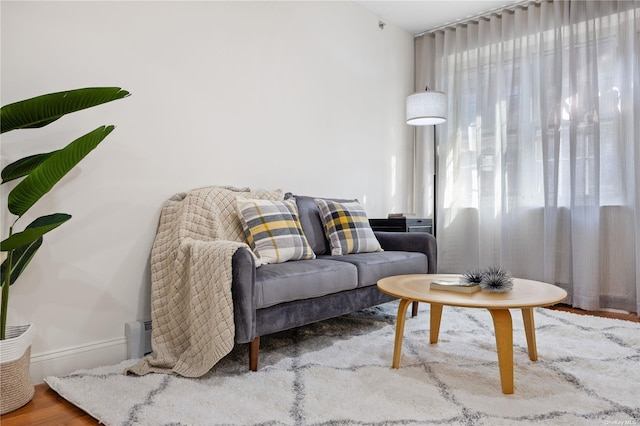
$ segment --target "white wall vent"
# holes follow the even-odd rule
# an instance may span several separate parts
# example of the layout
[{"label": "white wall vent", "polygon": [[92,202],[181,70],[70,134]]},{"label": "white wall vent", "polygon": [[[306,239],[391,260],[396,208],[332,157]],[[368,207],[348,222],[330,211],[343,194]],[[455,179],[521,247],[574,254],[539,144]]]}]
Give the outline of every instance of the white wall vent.
[{"label": "white wall vent", "polygon": [[141,358],[152,352],[151,343],[152,321],[134,321],[132,322],[125,323],[125,334],[127,346],[127,359],[134,359]]}]

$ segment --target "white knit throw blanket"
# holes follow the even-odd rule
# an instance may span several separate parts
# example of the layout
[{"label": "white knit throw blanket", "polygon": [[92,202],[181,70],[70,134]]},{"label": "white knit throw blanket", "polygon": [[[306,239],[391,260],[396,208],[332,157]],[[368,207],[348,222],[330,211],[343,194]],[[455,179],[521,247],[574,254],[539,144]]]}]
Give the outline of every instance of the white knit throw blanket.
[{"label": "white knit throw blanket", "polygon": [[282,190],[265,191],[214,186],[175,195],[163,206],[158,230],[151,254],[151,286],[152,344],[153,352],[125,372],[142,375],[152,372],[177,374],[187,377],[201,377],[233,348],[235,332],[231,289],[232,275],[232,256],[239,247],[247,247],[244,232],[236,211],[236,197],[240,195],[246,198],[283,200]]}]

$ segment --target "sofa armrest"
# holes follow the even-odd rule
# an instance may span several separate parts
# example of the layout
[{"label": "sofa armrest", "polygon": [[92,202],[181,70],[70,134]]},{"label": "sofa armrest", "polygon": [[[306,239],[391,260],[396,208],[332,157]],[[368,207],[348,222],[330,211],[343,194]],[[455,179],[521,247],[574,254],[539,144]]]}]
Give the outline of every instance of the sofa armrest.
[{"label": "sofa armrest", "polygon": [[255,261],[248,249],[240,248],[235,253],[232,258],[232,293],[234,308],[235,338],[236,343],[246,343],[250,342],[255,338],[256,326],[256,321],[255,314],[257,302],[257,297],[255,289],[256,275]]},{"label": "sofa armrest", "polygon": [[431,233],[413,232],[397,232],[375,231],[375,234],[383,249],[389,251],[398,251],[419,252],[423,253],[427,256],[428,264],[428,273],[433,274],[437,272],[437,248],[436,239]]}]

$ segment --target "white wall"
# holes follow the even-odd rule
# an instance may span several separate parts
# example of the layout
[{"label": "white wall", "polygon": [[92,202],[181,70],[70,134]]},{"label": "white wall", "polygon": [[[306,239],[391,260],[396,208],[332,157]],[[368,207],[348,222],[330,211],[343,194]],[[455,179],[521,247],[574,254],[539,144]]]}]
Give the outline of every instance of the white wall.
[{"label": "white wall", "polygon": [[[71,221],[46,236],[45,243],[26,272],[12,289],[10,320],[35,324],[38,332],[32,347],[32,374],[37,382],[46,374],[62,374],[77,368],[118,361],[124,357],[124,322],[149,318],[149,255],[161,206],[174,193],[211,184],[274,188],[310,195],[360,198],[372,218],[409,209],[411,194],[411,130],[404,123],[404,98],[413,91],[413,36],[389,24],[381,32],[375,15],[353,2],[1,2],[1,97],[2,105],[41,94],[88,86],[120,86],[132,93],[132,97],[63,118],[59,122],[40,130],[11,132],[2,136],[2,165],[32,153],[55,149],[101,124],[116,124],[116,130],[35,207],[23,225],[42,214],[65,212],[74,215]],[[5,191],[2,198],[3,239],[8,221]]]}]

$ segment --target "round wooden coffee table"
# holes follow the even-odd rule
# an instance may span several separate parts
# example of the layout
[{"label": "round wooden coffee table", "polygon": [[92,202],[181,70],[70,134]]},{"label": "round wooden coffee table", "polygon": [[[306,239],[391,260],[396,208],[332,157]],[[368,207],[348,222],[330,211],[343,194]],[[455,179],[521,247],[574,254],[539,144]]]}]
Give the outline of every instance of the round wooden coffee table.
[{"label": "round wooden coffee table", "polygon": [[399,365],[407,308],[411,302],[426,302],[431,304],[430,319],[430,344],[437,344],[443,307],[445,305],[469,308],[484,308],[489,310],[493,319],[502,389],[503,393],[511,395],[514,391],[513,362],[513,338],[512,319],[509,309],[521,309],[523,318],[529,357],[533,361],[537,361],[537,354],[534,323],[533,308],[552,305],[562,301],[567,297],[566,291],[556,286],[536,281],[514,278],[514,286],[510,291],[503,293],[489,293],[482,291],[471,293],[462,293],[444,290],[430,290],[430,281],[437,279],[453,279],[460,275],[427,274],[392,276],[379,280],[377,284],[379,290],[389,295],[400,298],[398,310],[392,367],[398,369]]}]

